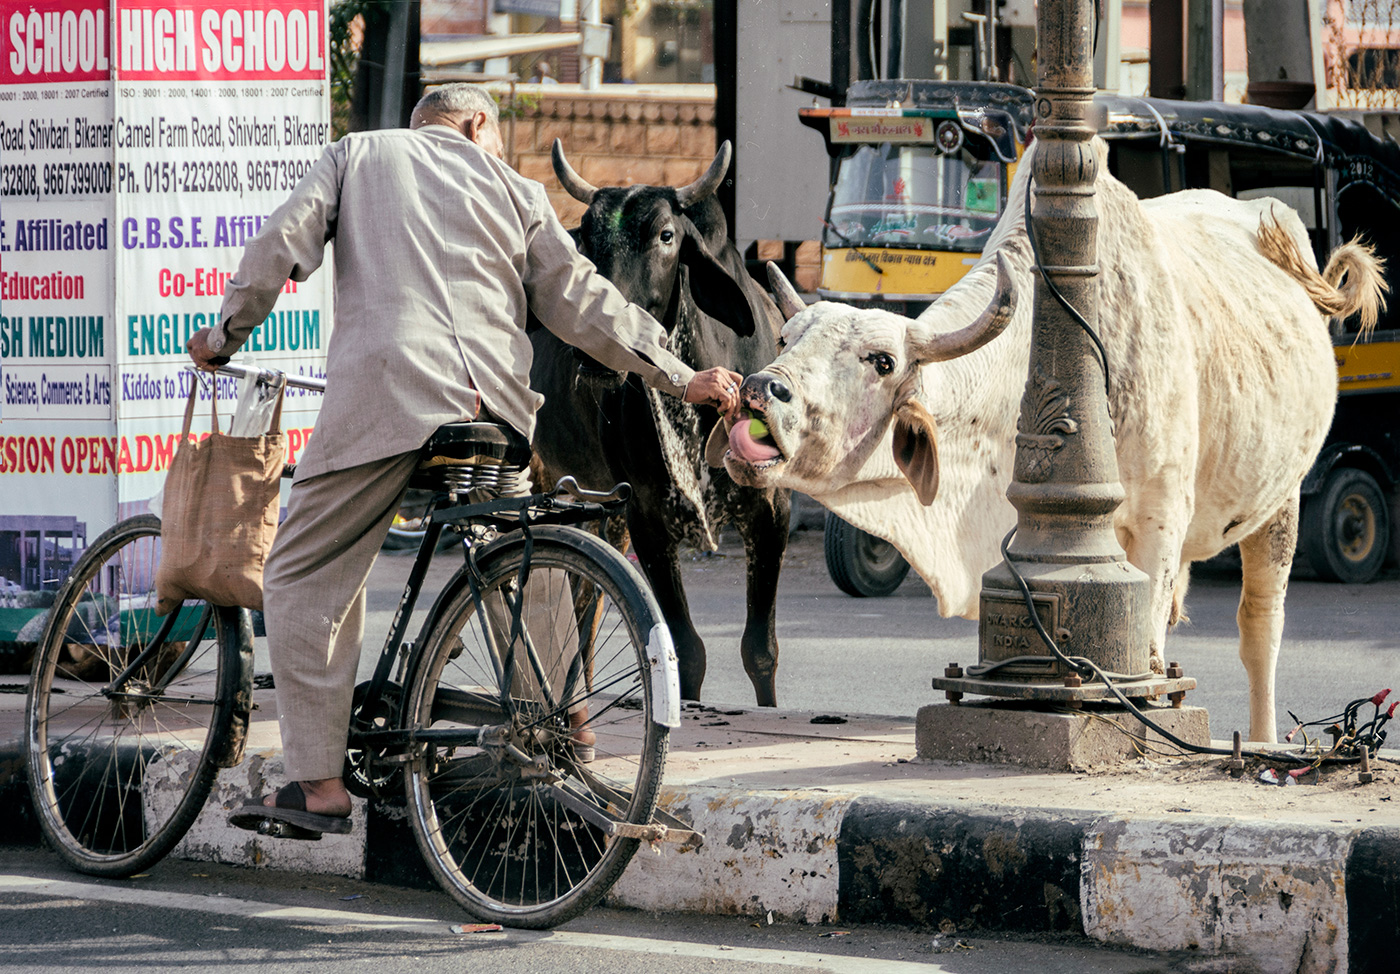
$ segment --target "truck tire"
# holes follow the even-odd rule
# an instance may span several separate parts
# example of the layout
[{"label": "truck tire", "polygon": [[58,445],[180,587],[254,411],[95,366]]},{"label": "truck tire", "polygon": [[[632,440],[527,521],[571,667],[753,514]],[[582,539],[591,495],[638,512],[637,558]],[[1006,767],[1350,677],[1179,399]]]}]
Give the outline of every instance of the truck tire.
[{"label": "truck tire", "polygon": [[1342,468],[1331,473],[1319,492],[1305,500],[1300,527],[1300,547],[1315,571],[1323,580],[1350,583],[1365,583],[1374,580],[1384,563],[1389,546],[1389,514],[1386,499],[1374,478],[1364,471],[1353,468]]},{"label": "truck tire", "polygon": [[840,590],[854,597],[876,597],[887,596],[897,589],[909,571],[909,564],[892,544],[854,527],[831,512],[827,512],[824,527],[824,550],[829,575]]}]

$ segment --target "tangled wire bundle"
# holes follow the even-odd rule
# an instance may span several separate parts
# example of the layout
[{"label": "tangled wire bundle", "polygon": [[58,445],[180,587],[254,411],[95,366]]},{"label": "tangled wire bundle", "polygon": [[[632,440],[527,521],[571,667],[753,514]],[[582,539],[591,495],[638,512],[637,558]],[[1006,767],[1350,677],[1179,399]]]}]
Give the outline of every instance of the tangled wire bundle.
[{"label": "tangled wire bundle", "polygon": [[[1359,758],[1363,749],[1373,756],[1386,740],[1385,726],[1394,715],[1400,700],[1393,702],[1385,711],[1381,709],[1392,690],[1388,688],[1366,698],[1359,698],[1348,703],[1340,714],[1317,720],[1304,722],[1289,710],[1289,715],[1297,725],[1284,737],[1290,743],[1301,733],[1303,747],[1316,749],[1320,760],[1327,758]],[[1323,752],[1321,741],[1310,738],[1307,728],[1322,728],[1334,738],[1331,748]],[[1373,706],[1372,716],[1364,723],[1360,723],[1360,711],[1368,703]]]}]

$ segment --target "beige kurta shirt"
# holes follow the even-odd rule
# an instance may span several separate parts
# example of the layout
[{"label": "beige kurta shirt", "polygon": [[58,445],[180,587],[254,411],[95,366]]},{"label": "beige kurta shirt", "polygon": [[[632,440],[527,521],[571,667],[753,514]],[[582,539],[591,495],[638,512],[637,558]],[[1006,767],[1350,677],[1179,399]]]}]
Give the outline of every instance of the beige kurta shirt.
[{"label": "beige kurta shirt", "polygon": [[644,311],[628,302],[578,251],[548,202],[546,191],[447,126],[431,125],[415,130],[391,130],[349,135],[332,144],[250,243],[226,291],[221,317],[227,356],[267,317],[287,279],[303,281],[321,265],[326,243],[334,239],[335,323],[327,350],[327,390],[313,437],[299,459],[299,477],[341,469],[417,449],[442,424],[474,418],[477,391],[487,409],[528,437],[543,397],[529,388],[532,347],[525,330],[527,305],[554,334],[612,368],[634,372],[650,385],[679,397],[695,373],[666,349],[664,329]]}]

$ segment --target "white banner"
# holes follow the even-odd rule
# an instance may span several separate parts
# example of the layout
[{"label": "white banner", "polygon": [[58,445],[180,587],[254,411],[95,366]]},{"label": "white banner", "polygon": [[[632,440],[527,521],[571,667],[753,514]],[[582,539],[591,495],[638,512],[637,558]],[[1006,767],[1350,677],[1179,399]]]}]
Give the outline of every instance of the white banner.
[{"label": "white banner", "polygon": [[[317,158],[330,137],[326,0],[220,0],[171,4],[144,0],[0,0],[0,653],[39,614],[86,546],[117,519],[141,512],[160,489],[177,445],[190,376],[184,344],[196,329],[216,323],[224,291],[247,241]],[[305,283],[288,285],[276,308],[239,353],[239,361],[322,377],[333,303],[328,269]],[[320,402],[318,395],[290,394],[283,414],[292,460],[307,440]],[[235,383],[225,379],[219,387],[232,415]],[[203,398],[198,431],[208,431],[208,399]]]},{"label": "white banner", "polygon": [[115,361],[112,265],[113,227],[109,10],[104,0],[0,0],[0,643],[11,641],[43,608],[88,543],[115,520],[117,472],[112,368]]},{"label": "white banner", "polygon": [[[158,492],[180,431],[189,380],[185,343],[197,330],[217,324],[225,285],[236,269],[245,244],[319,157],[330,137],[326,19],[320,0],[227,0],[179,7],[152,0],[118,0],[115,9],[115,223],[119,465],[122,508],[142,502]],[[238,353],[238,361],[300,374],[321,375],[331,326],[331,274],[324,268],[305,283],[288,282],[274,310]],[[320,397],[290,397],[282,419],[295,454],[313,426]],[[202,398],[193,432],[209,431],[208,397]],[[219,390],[231,416],[236,384],[224,379]]]}]

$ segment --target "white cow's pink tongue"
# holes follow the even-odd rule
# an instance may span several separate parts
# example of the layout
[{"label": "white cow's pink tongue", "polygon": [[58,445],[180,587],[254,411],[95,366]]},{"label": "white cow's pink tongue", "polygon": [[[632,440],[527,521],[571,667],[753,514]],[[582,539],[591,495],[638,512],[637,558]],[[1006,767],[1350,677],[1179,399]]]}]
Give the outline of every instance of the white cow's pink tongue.
[{"label": "white cow's pink tongue", "polygon": [[745,462],[756,463],[773,459],[779,456],[780,452],[774,444],[756,441],[750,433],[750,424],[748,419],[742,419],[730,429],[729,440],[730,451],[735,457]]}]

